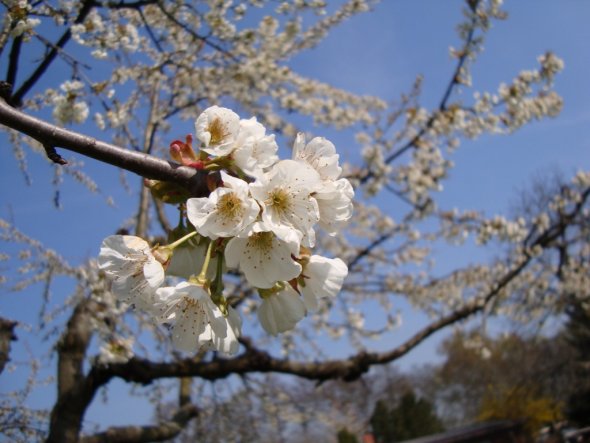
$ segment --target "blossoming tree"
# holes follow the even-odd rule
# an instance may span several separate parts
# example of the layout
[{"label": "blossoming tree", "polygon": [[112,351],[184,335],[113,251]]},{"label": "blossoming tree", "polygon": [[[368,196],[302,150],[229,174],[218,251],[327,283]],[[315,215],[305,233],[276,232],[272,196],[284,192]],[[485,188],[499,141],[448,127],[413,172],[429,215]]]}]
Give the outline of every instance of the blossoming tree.
[{"label": "blossoming tree", "polygon": [[[539,210],[513,220],[439,208],[433,196],[449,173],[451,154],[465,138],[474,139],[483,134],[509,134],[532,121],[558,115],[563,100],[550,88],[564,63],[550,51],[539,56],[537,69],[525,71],[493,93],[458,94],[471,88],[471,70],[493,21],[505,18],[501,0],[466,0],[459,47],[450,51],[456,67],[437,107],[430,110],[420,105],[421,77],[392,109],[379,98],[357,96],[296,73],[288,63],[297,53],[316,46],[333,28],[351,16],[370,10],[373,1],[361,0],[337,1],[337,7],[321,0],[278,2],[255,0],[243,2],[216,0],[42,1],[6,0],[0,36],[0,56],[7,69],[0,100],[0,124],[22,168],[26,151],[44,155],[59,175],[68,174],[93,190],[96,185],[75,160],[85,156],[143,177],[136,216],[96,247],[96,258],[72,265],[6,220],[0,220],[4,240],[22,246],[20,257],[2,256],[5,261],[25,260],[23,273],[2,278],[21,290],[44,281],[46,296],[62,275],[77,282],[73,293],[45,305],[38,333],[60,331],[51,352],[57,359],[55,402],[48,411],[31,409],[24,394],[40,383],[34,379],[3,401],[0,424],[3,433],[15,439],[39,438],[49,442],[160,441],[176,437],[207,403],[201,387],[208,381],[273,372],[313,380],[356,380],[372,367],[396,361],[438,331],[479,314],[534,318],[559,313],[570,296],[585,301],[590,294],[588,205],[590,173],[581,171]],[[152,387],[167,379],[166,390],[174,383],[179,393],[176,410],[151,425],[84,429],[83,420],[97,393],[116,379]],[[425,264],[430,256],[429,243],[463,241],[470,236],[483,246],[495,241],[507,245],[506,255],[485,265],[467,266],[444,276],[430,276],[406,264]],[[431,317],[401,344],[376,352],[364,340],[392,330],[397,324],[391,301],[401,296]],[[292,114],[309,115],[317,126],[356,129],[360,155],[354,164],[343,162],[334,143],[293,123]],[[2,311],[0,370],[4,369],[19,320]],[[339,359],[318,349],[318,336],[325,334],[348,345],[352,355]],[[369,196],[405,201],[407,212],[395,214],[367,203]],[[387,318],[379,328],[368,327],[364,320],[377,305]],[[85,136],[91,114],[100,137]],[[30,51],[38,51],[32,66],[22,69]],[[61,68],[58,88],[46,79]],[[64,151],[77,153],[66,160]]]}]

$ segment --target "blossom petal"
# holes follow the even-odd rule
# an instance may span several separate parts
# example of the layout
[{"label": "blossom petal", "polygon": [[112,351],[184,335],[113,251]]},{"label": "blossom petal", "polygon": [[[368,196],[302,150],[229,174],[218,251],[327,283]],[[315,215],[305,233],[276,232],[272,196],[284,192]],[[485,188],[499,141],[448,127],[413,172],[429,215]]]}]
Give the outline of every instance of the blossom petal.
[{"label": "blossom petal", "polygon": [[273,335],[293,329],[296,324],[305,316],[305,308],[298,293],[288,285],[281,291],[264,298],[258,310],[258,317],[262,326],[269,334]]}]

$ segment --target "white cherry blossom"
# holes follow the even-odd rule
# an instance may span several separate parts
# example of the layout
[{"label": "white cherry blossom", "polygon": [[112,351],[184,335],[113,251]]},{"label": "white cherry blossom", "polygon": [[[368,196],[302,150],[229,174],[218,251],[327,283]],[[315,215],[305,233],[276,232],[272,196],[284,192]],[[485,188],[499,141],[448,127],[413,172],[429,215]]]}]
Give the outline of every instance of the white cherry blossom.
[{"label": "white cherry blossom", "polygon": [[262,219],[270,229],[278,235],[286,227],[296,232],[304,246],[314,247],[315,242],[315,233],[313,226],[321,219],[317,202],[310,194],[321,187],[321,181],[318,172],[305,163],[292,160],[282,160],[274,165],[268,173],[250,185],[250,192],[263,209]]},{"label": "white cherry blossom", "polygon": [[266,332],[275,336],[280,333],[293,329],[298,322],[305,316],[305,307],[298,293],[288,284],[283,284],[283,288],[277,292],[271,291],[271,293],[263,296],[263,300],[257,311],[259,321]]},{"label": "white cherry blossom", "polygon": [[243,172],[252,177],[256,178],[262,175],[264,170],[277,162],[278,158],[277,152],[278,148],[274,134],[270,135],[266,135],[266,128],[256,120],[256,116],[249,119],[242,119],[240,122],[240,132],[236,143],[237,147],[232,154],[236,164]]},{"label": "white cherry blossom", "polygon": [[64,94],[56,94],[51,97],[51,103],[55,106],[52,113],[53,118],[60,124],[65,125],[71,123],[82,123],[87,119],[89,112],[88,104],[78,99],[83,93],[84,84],[78,80],[71,81],[67,80],[60,87]]},{"label": "white cherry blossom", "polygon": [[116,338],[108,341],[101,346],[98,357],[98,361],[103,364],[111,364],[124,363],[130,360],[134,356],[133,349],[134,340],[133,336],[128,338]]},{"label": "white cherry blossom", "polygon": [[98,259],[99,266],[112,280],[112,292],[122,301],[142,309],[148,309],[152,306],[154,293],[164,282],[164,269],[152,254],[149,244],[144,240],[136,236],[120,235],[114,235],[106,238],[102,243]]},{"label": "white cherry blossom", "polygon": [[336,236],[352,216],[353,210],[353,205],[352,200],[354,196],[354,191],[350,183],[347,179],[343,178],[335,181],[328,181],[324,182],[320,190],[312,194],[318,205],[320,216],[319,224],[330,236]]},{"label": "white cherry blossom", "polygon": [[228,155],[235,147],[235,142],[239,133],[240,127],[240,120],[238,115],[230,109],[216,106],[211,106],[199,115],[195,123],[196,138],[204,144],[202,150],[212,155],[219,156]]},{"label": "white cherry blossom", "polygon": [[299,253],[298,238],[290,231],[284,229],[280,238],[262,222],[256,222],[249,230],[230,240],[225,248],[225,257],[227,266],[235,269],[239,268],[251,285],[258,288],[270,288],[279,280],[290,280],[298,276],[301,271],[301,266],[292,258]]},{"label": "white cherry blossom", "polygon": [[228,311],[225,319],[227,323],[227,335],[223,337],[219,335],[213,335],[211,339],[212,348],[224,355],[233,355],[237,353],[239,349],[239,345],[238,338],[240,337],[241,333],[242,320],[238,312],[230,306],[227,307]]},{"label": "white cherry blossom", "polygon": [[218,306],[212,301],[208,292],[202,286],[184,281],[173,287],[161,287],[156,292],[156,302],[153,310],[158,313],[159,321],[166,323],[172,323],[172,338],[173,344],[177,349],[189,352],[195,352],[202,347],[213,350],[218,345],[225,349],[234,348],[224,340],[228,338],[228,322]]},{"label": "white cherry blossom", "polygon": [[343,169],[338,165],[339,156],[336,152],[335,146],[328,140],[322,137],[315,137],[309,143],[305,144],[305,137],[303,133],[298,133],[293,148],[293,160],[303,161],[311,166],[319,173],[322,180],[336,180],[340,175]]},{"label": "white cherry blossom", "polygon": [[344,280],[348,273],[348,269],[345,263],[341,259],[337,258],[331,259],[317,255],[312,255],[304,265],[301,276],[298,280],[298,288],[303,296],[303,301],[306,308],[311,311],[317,310],[318,306],[318,298],[335,297],[340,290]]},{"label": "white cherry blossom", "polygon": [[231,176],[221,170],[221,176],[224,186],[216,189],[207,197],[201,198],[192,198],[187,201],[187,217],[201,235],[214,239],[221,237],[232,237],[238,234],[254,222],[259,213],[260,209],[256,201],[249,196],[248,184],[242,180]]}]

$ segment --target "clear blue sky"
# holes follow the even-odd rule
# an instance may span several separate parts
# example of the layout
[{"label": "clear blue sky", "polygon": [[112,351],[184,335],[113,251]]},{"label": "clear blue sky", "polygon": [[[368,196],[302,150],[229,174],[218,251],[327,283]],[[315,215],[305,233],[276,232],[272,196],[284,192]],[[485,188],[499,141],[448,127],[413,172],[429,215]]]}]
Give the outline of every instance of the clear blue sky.
[{"label": "clear blue sky", "polygon": [[[558,168],[567,174],[578,168],[590,168],[590,50],[587,44],[590,39],[590,2],[583,0],[508,0],[505,6],[511,17],[505,22],[496,22],[488,35],[484,52],[474,67],[473,76],[475,89],[495,91],[500,81],[508,82],[522,69],[536,68],[538,55],[550,49],[565,60],[565,71],[558,77],[555,89],[564,97],[565,107],[559,118],[532,124],[511,136],[487,136],[472,142],[467,140],[453,158],[456,165],[438,201],[441,207],[485,210],[489,214],[507,211],[517,190],[524,188],[534,175]],[[395,99],[409,88],[416,74],[424,74],[423,106],[433,106],[439,101],[454,66],[448,54],[449,45],[458,45],[454,27],[461,18],[461,0],[384,0],[373,12],[356,17],[337,29],[317,48],[297,57],[292,65],[295,70],[352,92],[377,95],[387,100]],[[14,220],[24,232],[58,251],[73,263],[96,255],[102,239],[116,230],[135,210],[135,199],[120,188],[117,171],[89,159],[77,158],[86,163],[90,175],[95,178],[104,195],[92,195],[68,179],[61,188],[62,210],[53,209],[52,166],[33,155],[29,155],[29,173],[33,180],[32,186],[27,186],[12,157],[4,134],[0,138],[0,217]],[[0,315],[35,324],[40,307],[39,289],[15,294],[0,287]],[[107,409],[97,406],[87,419],[102,422],[104,415],[112,418],[109,423],[124,424],[143,419],[152,413],[138,402],[117,401]],[[344,158],[355,159],[357,148],[351,141],[350,134],[341,134],[313,127],[314,132],[332,139]],[[434,338],[400,361],[402,367],[433,360],[438,339]],[[420,315],[409,312],[403,327],[375,347],[384,348],[408,336],[423,319]],[[442,249],[445,266],[453,267],[480,259],[481,255]],[[27,358],[26,345],[36,352],[38,338],[19,329],[20,340],[14,344],[16,360]],[[0,389],[7,389],[15,379],[3,374]],[[112,195],[117,203],[115,208],[105,207],[104,196]],[[191,132],[190,128],[179,128],[179,135]],[[2,251],[15,251],[12,247],[2,244]],[[54,387],[50,386],[41,395],[50,395]],[[129,175],[129,181],[134,184],[140,178]],[[61,297],[55,289],[56,300]]]}]

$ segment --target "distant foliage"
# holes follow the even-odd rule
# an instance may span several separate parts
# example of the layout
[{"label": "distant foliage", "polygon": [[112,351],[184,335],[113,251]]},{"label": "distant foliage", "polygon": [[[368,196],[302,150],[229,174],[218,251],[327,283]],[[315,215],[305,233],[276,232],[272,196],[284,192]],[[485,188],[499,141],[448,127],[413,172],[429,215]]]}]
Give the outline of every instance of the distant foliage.
[{"label": "distant foliage", "polygon": [[434,434],[444,430],[442,423],[435,411],[433,404],[427,400],[422,398],[417,398],[413,391],[408,391],[401,398],[398,404],[388,409],[386,402],[382,400],[378,401],[370,421],[374,436],[377,443],[391,443],[401,441],[426,435]]},{"label": "distant foliage", "polygon": [[337,433],[337,439],[338,443],[358,443],[358,440],[356,436],[348,431],[345,427]]},{"label": "distant foliage", "polygon": [[576,371],[580,381],[576,391],[571,394],[567,401],[566,411],[566,415],[569,420],[580,426],[590,426],[590,305],[581,303],[573,303],[568,310],[568,320],[565,333],[566,338],[575,351],[575,359]]}]

